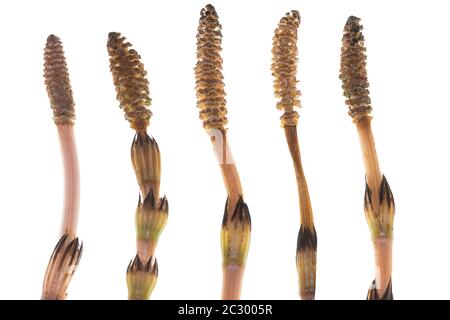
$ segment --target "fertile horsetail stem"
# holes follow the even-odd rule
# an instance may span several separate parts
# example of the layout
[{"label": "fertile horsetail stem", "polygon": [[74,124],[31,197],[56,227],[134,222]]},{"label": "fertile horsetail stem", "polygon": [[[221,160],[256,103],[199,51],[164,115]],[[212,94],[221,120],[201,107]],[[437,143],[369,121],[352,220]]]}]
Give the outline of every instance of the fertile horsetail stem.
[{"label": "fertile horsetail stem", "polygon": [[226,123],[228,123],[223,77],[221,72],[222,66],[221,50],[222,34],[218,15],[214,7],[208,4],[201,10],[197,36],[197,63],[195,69],[197,104],[203,125],[209,135],[218,159],[219,164],[228,196],[226,203],[222,226],[221,235],[223,278],[222,299],[240,299],[242,282],[249,245],[251,224],[249,210],[243,199],[243,193],[239,175],[231,153],[227,137]]},{"label": "fertile horsetail stem", "polygon": [[342,80],[342,86],[351,117],[356,125],[366,172],[366,184],[364,202],[364,208],[374,247],[375,257],[375,279],[370,288],[366,299],[393,299],[391,274],[392,268],[393,223],[395,210],[394,198],[385,176],[381,173],[371,127],[371,114],[372,108],[368,90],[369,86],[366,67],[366,49],[364,45],[364,38],[359,18],[351,16],[346,23],[342,40],[340,79]]},{"label": "fertile horsetail stem", "polygon": [[79,172],[78,159],[73,127],[75,122],[75,106],[62,44],[59,38],[54,35],[50,35],[47,40],[44,52],[44,73],[45,83],[53,112],[53,119],[57,127],[63,161],[65,184],[65,190],[63,216],[63,220],[60,235],[60,239],[54,250],[49,262],[44,279],[42,299],[65,299],[68,286],[81,257],[82,246],[76,237],[79,209]]},{"label": "fertile horsetail stem", "polygon": [[132,49],[130,43],[119,33],[111,32],[108,37],[107,48],[110,58],[110,67],[118,99],[127,119],[136,132],[131,147],[131,160],[140,190],[139,200],[135,214],[136,228],[137,253],[127,269],[127,275],[128,295],[129,299],[149,299],[157,280],[157,262],[153,259],[159,238],[166,224],[168,216],[168,202],[166,197],[159,198],[161,169],[161,160],[159,148],[155,139],[146,133],[152,113],[149,108],[151,103],[149,95],[149,81],[145,78],[147,74],[136,50]]},{"label": "fertile horsetail stem", "polygon": [[298,234],[296,260],[298,274],[299,292],[301,298],[307,300],[315,299],[316,281],[316,265],[317,237],[313,219],[312,209],[306,179],[303,170],[296,126],[298,125],[299,116],[295,108],[300,108],[300,91],[297,87],[297,70],[298,50],[297,46],[298,34],[298,28],[300,24],[300,16],[298,11],[293,10],[283,16],[274,32],[272,54],[272,74],[274,78],[274,89],[275,97],[280,99],[275,106],[283,112],[281,119],[281,125],[284,129],[287,142],[293,162],[296,177],[300,211],[300,229]]}]

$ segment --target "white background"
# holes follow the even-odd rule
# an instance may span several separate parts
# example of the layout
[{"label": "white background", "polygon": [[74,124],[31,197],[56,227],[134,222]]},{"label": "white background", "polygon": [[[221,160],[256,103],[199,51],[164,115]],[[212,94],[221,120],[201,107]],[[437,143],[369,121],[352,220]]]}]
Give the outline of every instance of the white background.
[{"label": "white background", "polygon": [[[229,115],[229,135],[252,217],[253,232],[242,294],[243,299],[298,299],[295,254],[299,217],[295,180],[291,161],[279,120],[281,113],[275,108],[270,67],[273,30],[286,11],[298,8],[302,18],[299,34],[299,85],[302,92],[299,131],[303,163],[309,185],[318,237],[317,299],[363,299],[374,276],[372,248],[363,210],[364,171],[355,127],[347,113],[338,76],[342,30],[349,15],[361,16],[367,45],[369,82],[374,111],[373,128],[381,164],[393,191],[396,202],[393,285],[395,299],[449,299],[450,242],[449,167],[449,91],[450,59],[448,7],[443,1],[216,1],[215,5],[223,27],[223,60]],[[81,167],[81,207],[78,233],[85,245],[84,255],[68,291],[70,299],[124,299],[127,295],[125,276],[126,266],[135,253],[134,213],[138,198],[138,188],[132,168],[129,153],[133,133],[118,106],[110,72],[106,44],[108,31],[121,31],[140,53],[149,75],[153,116],[149,132],[158,140],[162,154],[162,191],[166,193],[170,204],[169,220],[157,249],[160,275],[152,299],[219,299],[221,290],[221,261],[219,235],[226,194],[208,136],[204,133],[196,106],[194,73],[196,30],[203,1],[13,1],[0,3],[2,39],[0,55],[0,196],[0,299],[40,299],[42,281],[49,257],[57,241],[61,219],[63,180],[58,140],[43,79],[43,48],[48,35],[53,33],[63,39],[77,111],[76,131]]]}]

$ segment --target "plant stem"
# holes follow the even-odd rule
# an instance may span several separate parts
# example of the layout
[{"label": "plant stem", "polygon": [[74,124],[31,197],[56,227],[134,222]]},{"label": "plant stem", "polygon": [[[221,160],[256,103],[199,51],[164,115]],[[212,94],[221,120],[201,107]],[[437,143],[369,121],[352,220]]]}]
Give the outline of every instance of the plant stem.
[{"label": "plant stem", "polygon": [[73,125],[69,124],[61,124],[57,126],[64,169],[65,184],[64,199],[63,220],[61,230],[61,235],[68,234],[71,239],[75,237],[77,228],[79,208],[80,188],[79,167],[76,144],[74,134]]},{"label": "plant stem", "polygon": [[[371,117],[365,117],[355,123],[356,125],[361,147],[366,174],[366,180],[371,192],[372,205],[374,212],[378,212],[380,210],[379,193],[381,182],[383,177],[379,167],[379,163],[371,127]],[[380,234],[373,241],[375,253],[376,275],[375,281],[377,290],[379,291],[379,297],[383,296],[388,286],[391,279],[392,267],[392,238]]]},{"label": "plant stem", "polygon": [[297,87],[297,71],[298,49],[297,44],[299,27],[301,19],[298,11],[292,10],[282,17],[274,33],[272,51],[272,63],[271,68],[274,79],[274,89],[275,97],[281,99],[276,103],[277,109],[284,110],[281,120],[281,125],[284,129],[286,139],[293,163],[296,177],[300,215],[300,227],[297,239],[297,245],[296,262],[298,275],[299,293],[302,300],[313,300],[315,296],[316,274],[317,236],[314,225],[312,209],[306,179],[303,171],[297,131],[297,125],[299,116],[295,108],[300,108],[300,91]]},{"label": "plant stem", "polygon": [[379,237],[374,240],[375,261],[376,269],[376,279],[375,277],[376,288],[380,296],[384,295],[388,287],[391,280],[392,268],[392,249],[393,239],[385,237]]},{"label": "plant stem", "polygon": [[[240,196],[242,196],[243,192],[238,171],[233,159],[229,144],[227,138],[226,129],[222,129],[220,130],[213,130],[214,134],[210,133],[213,146],[216,153],[219,164],[222,174],[223,179],[227,192],[229,199],[229,204],[236,204]],[[234,207],[229,207],[229,218],[231,218],[231,214],[234,210]]]},{"label": "plant stem", "polygon": [[382,177],[381,170],[380,172],[378,159],[371,127],[371,117],[365,117],[360,120],[356,122],[356,125],[360,143],[365,168],[366,172],[366,180],[369,187],[373,191],[374,209],[377,210],[379,205],[378,196],[379,188],[381,183]]},{"label": "plant stem", "polygon": [[223,276],[222,299],[225,300],[236,300],[240,299],[242,283],[244,272],[244,267],[237,265],[231,265],[231,264],[223,267]]},{"label": "plant stem", "polygon": [[156,241],[152,241],[150,242],[146,240],[142,240],[138,239],[137,242],[137,252],[142,262],[145,264],[155,253],[157,243]]},{"label": "plant stem", "polygon": [[238,172],[230,151],[225,127],[228,122],[223,77],[221,72],[222,68],[222,58],[220,57],[222,37],[218,14],[213,6],[209,4],[201,9],[197,37],[197,63],[195,69],[197,106],[200,110],[200,118],[203,122],[203,126],[210,136],[218,161],[228,196],[224,216],[222,221],[221,238],[223,277],[223,290],[222,295],[223,299],[239,299],[240,295],[242,278],[249,246],[251,227],[251,220],[249,210],[243,199],[243,193]]},{"label": "plant stem", "polygon": [[[239,176],[236,165],[234,163],[227,138],[225,128],[220,130],[213,130],[214,134],[210,133],[213,146],[217,156],[228,196],[227,222],[231,222],[232,216],[239,199],[243,194],[243,192]],[[223,266],[223,276],[222,299],[227,300],[235,300],[240,299],[242,281],[245,267],[231,263]]]},{"label": "plant stem", "polygon": [[366,67],[366,49],[364,44],[365,40],[362,32],[363,28],[358,17],[350,16],[345,25],[342,40],[340,78],[342,82],[343,93],[346,98],[345,102],[349,108],[349,114],[356,125],[366,173],[366,189],[364,197],[364,208],[375,251],[376,273],[375,280],[371,285],[366,299],[377,300],[393,299],[391,278],[392,264],[392,248],[393,226],[395,211],[395,204],[393,195],[386,179],[380,170],[374,139],[371,127],[371,116],[372,108],[369,93],[369,85]]},{"label": "plant stem", "polygon": [[287,142],[292,158],[294,166],[295,171],[298,190],[299,204],[300,207],[301,223],[309,227],[313,227],[314,225],[312,210],[308,189],[306,180],[302,166],[301,158],[298,139],[297,130],[296,126],[285,126],[284,129]]},{"label": "plant stem", "polygon": [[78,264],[83,250],[83,245],[76,236],[79,208],[80,189],[78,160],[73,126],[75,122],[75,105],[72,94],[68,70],[61,41],[56,35],[50,35],[47,39],[44,52],[44,77],[47,91],[53,112],[53,120],[56,125],[59,138],[64,170],[64,190],[63,219],[60,234],[60,238],[50,258],[44,278],[42,299],[65,299],[67,295],[67,289]]},{"label": "plant stem", "polygon": [[307,184],[302,165],[296,125],[285,125],[284,129],[287,142],[293,162],[295,171],[298,191],[300,214],[301,229],[299,233],[297,248],[297,268],[299,275],[299,293],[302,300],[314,300],[315,298],[317,239],[314,225],[312,209]]}]

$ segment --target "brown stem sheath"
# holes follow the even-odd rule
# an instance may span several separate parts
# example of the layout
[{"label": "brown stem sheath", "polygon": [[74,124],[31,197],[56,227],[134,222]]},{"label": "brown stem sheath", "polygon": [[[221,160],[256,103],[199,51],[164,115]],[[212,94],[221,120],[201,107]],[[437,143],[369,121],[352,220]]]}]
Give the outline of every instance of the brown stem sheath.
[{"label": "brown stem sheath", "polygon": [[[160,183],[159,181],[150,181],[140,186],[140,189],[142,197],[145,197],[152,189],[154,195],[156,199],[159,199]],[[136,130],[136,133],[146,136],[148,135],[147,131],[147,127]]]},{"label": "brown stem sheath", "polygon": [[75,138],[74,134],[73,125],[69,124],[61,124],[57,126],[61,149],[61,152],[63,160],[65,183],[64,199],[63,220],[61,230],[61,235],[68,234],[70,238],[74,238],[76,233],[78,220],[79,207],[80,189],[79,168]]},{"label": "brown stem sheath", "polygon": [[68,234],[64,234],[59,240],[53,252],[49,261],[45,275],[41,299],[46,300],[62,300],[66,298],[67,294],[67,289],[79,262],[83,249],[82,243],[76,238],[70,239]]}]

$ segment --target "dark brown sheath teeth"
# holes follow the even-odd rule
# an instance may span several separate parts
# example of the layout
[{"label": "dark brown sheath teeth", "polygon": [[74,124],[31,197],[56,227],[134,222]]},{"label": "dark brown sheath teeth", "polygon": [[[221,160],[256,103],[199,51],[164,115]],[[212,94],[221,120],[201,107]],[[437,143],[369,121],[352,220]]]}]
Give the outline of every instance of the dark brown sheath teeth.
[{"label": "dark brown sheath teeth", "polygon": [[156,275],[157,277],[158,273],[158,267],[157,260],[152,257],[153,256],[149,257],[146,263],[143,263],[140,258],[137,254],[130,262],[127,268],[127,273],[140,272],[150,273]]},{"label": "dark brown sheath teeth", "polygon": [[42,299],[61,300],[66,298],[67,292],[66,292],[73,275],[79,263],[83,250],[83,243],[77,238],[71,239],[67,233],[61,237],[54,250],[50,259],[45,275],[43,287],[43,294]]},{"label": "dark brown sheath teeth", "polygon": [[305,250],[311,250],[316,251],[317,249],[317,235],[314,226],[310,227],[306,226],[302,224],[300,228],[297,240],[297,251],[299,252]]},{"label": "dark brown sheath teeth", "polygon": [[[234,224],[235,228],[237,228],[239,224],[241,227],[248,226],[249,230],[251,230],[251,218],[248,206],[244,201],[242,195],[241,195],[236,203],[234,211],[231,216],[230,223]],[[229,198],[227,198],[222,223],[222,228],[228,228],[228,222]]]},{"label": "dark brown sheath teeth", "polygon": [[394,300],[393,294],[392,291],[392,280],[390,279],[388,286],[385,292],[382,297],[380,297],[376,288],[376,285],[375,280],[373,280],[367,294],[366,300]]}]

